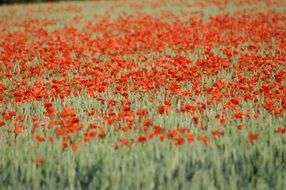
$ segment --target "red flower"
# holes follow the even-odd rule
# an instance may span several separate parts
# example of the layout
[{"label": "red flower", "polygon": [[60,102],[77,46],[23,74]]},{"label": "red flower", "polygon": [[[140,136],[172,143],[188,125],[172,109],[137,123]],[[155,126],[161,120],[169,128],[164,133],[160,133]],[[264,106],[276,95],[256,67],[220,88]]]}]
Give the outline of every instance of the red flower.
[{"label": "red flower", "polygon": [[109,100],[111,99],[107,100],[107,104],[110,105],[114,106],[116,103],[116,101],[114,100]]},{"label": "red flower", "polygon": [[100,133],[99,133],[98,137],[101,138],[105,138],[106,137],[106,133],[104,131]]},{"label": "red flower", "polygon": [[234,118],[237,119],[242,119],[244,116],[243,112],[238,112],[234,114]]},{"label": "red flower", "polygon": [[286,128],[280,127],[276,129],[275,130],[274,132],[279,134],[283,134],[286,133]]},{"label": "red flower", "polygon": [[87,137],[95,137],[97,133],[96,132],[95,130],[88,130],[88,132],[84,135]]},{"label": "red flower", "polygon": [[187,133],[187,140],[189,143],[194,142],[194,138],[195,139],[193,134],[189,133],[188,135]]},{"label": "red flower", "polygon": [[71,146],[71,150],[74,152],[78,150],[79,146],[77,143],[73,143]]},{"label": "red flower", "polygon": [[12,115],[8,114],[10,113],[5,113],[4,115],[4,119],[7,120],[11,120],[12,119]]},{"label": "red flower", "polygon": [[160,134],[163,130],[163,128],[159,126],[153,126],[153,133],[156,135]]},{"label": "red flower", "polygon": [[141,142],[142,143],[147,141],[146,137],[140,136],[136,138],[136,142]]},{"label": "red flower", "polygon": [[140,109],[137,111],[137,115],[142,117],[146,115],[148,113],[147,109]]},{"label": "red flower", "polygon": [[40,142],[44,142],[45,141],[45,137],[42,135],[37,135],[36,138],[37,141]]},{"label": "red flower", "polygon": [[164,134],[160,134],[159,137],[161,142],[165,140],[166,136]]},{"label": "red flower", "polygon": [[21,126],[16,126],[14,132],[15,134],[19,134],[23,131],[23,127]]},{"label": "red flower", "polygon": [[0,127],[4,126],[5,124],[6,123],[2,120],[0,120]]},{"label": "red flower", "polygon": [[55,140],[55,138],[51,136],[49,139],[50,142],[54,142]]},{"label": "red flower", "polygon": [[177,146],[181,145],[185,142],[184,138],[179,137],[174,139],[173,140],[174,144]]},{"label": "red flower", "polygon": [[149,126],[151,126],[153,124],[151,119],[147,118],[146,120],[145,118],[144,125]]},{"label": "red flower", "polygon": [[162,115],[163,114],[167,114],[168,112],[169,111],[167,106],[166,105],[162,105],[157,108],[157,112]]},{"label": "red flower", "polygon": [[240,102],[240,100],[238,99],[231,99],[230,102],[236,105],[238,105]]},{"label": "red flower", "polygon": [[258,140],[258,135],[254,133],[250,133],[248,136],[249,143],[250,141],[251,143],[257,140]]},{"label": "red flower", "polygon": [[209,138],[205,135],[201,135],[200,138],[200,140],[206,144],[209,144],[210,142]]},{"label": "red flower", "polygon": [[43,162],[43,158],[39,156],[34,159],[34,164],[37,166],[41,165]]},{"label": "red flower", "polygon": [[220,137],[223,133],[223,131],[221,130],[214,130],[211,132],[214,137]]},{"label": "red flower", "polygon": [[168,131],[168,136],[172,138],[174,138],[177,134],[177,129],[173,129]]},{"label": "red flower", "polygon": [[62,139],[61,144],[61,148],[64,149],[68,147],[68,143],[67,142],[65,139]]},{"label": "red flower", "polygon": [[52,104],[50,103],[45,103],[44,108],[45,106],[46,111],[45,115],[48,115],[46,116],[51,117],[55,115],[56,114],[56,110],[54,109]]},{"label": "red flower", "polygon": [[245,124],[239,124],[237,127],[237,129],[241,130],[247,127],[246,126]]},{"label": "red flower", "polygon": [[73,116],[75,114],[74,109],[69,107],[65,107],[61,113],[60,116],[62,117]]},{"label": "red flower", "polygon": [[197,125],[199,121],[199,118],[196,116],[194,116],[193,119],[195,125]]},{"label": "red flower", "polygon": [[120,140],[121,144],[125,145],[129,145],[130,143],[126,138],[122,137],[118,140]]}]

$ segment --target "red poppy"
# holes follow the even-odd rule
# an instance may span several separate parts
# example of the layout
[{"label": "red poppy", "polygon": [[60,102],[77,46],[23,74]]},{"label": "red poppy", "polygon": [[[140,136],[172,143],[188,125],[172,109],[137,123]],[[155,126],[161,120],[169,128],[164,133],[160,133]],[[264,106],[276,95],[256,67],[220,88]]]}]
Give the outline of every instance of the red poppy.
[{"label": "red poppy", "polygon": [[54,137],[50,137],[49,140],[50,142],[54,142],[55,140],[55,138]]},{"label": "red poppy", "polygon": [[238,112],[234,114],[234,118],[237,119],[242,119],[244,116],[243,112]]},{"label": "red poppy", "polygon": [[197,125],[199,121],[199,118],[196,116],[194,116],[193,119],[195,125]]},{"label": "red poppy", "polygon": [[255,133],[250,133],[248,136],[249,143],[250,141],[251,143],[257,140],[258,140],[258,135]]},{"label": "red poppy", "polygon": [[40,156],[36,157],[34,160],[34,164],[37,166],[41,165],[43,162],[43,158]]},{"label": "red poppy", "polygon": [[178,137],[179,138],[174,138],[173,141],[176,146],[178,146],[184,144],[185,141],[184,138]]},{"label": "red poppy", "polygon": [[140,136],[136,138],[136,142],[141,142],[142,143],[147,141],[147,138],[142,136]]},{"label": "red poppy", "polygon": [[273,132],[280,134],[285,134],[286,132],[286,128],[282,127],[280,127],[274,130],[276,131]]},{"label": "red poppy", "polygon": [[62,117],[73,116],[75,113],[73,108],[69,107],[65,107],[61,113],[60,116]]},{"label": "red poppy", "polygon": [[16,133],[14,134],[19,134],[23,131],[23,127],[21,126],[16,126],[14,132]]},{"label": "red poppy", "polygon": [[88,131],[85,135],[88,137],[95,137],[97,133],[96,132],[95,130],[88,130]]},{"label": "red poppy", "polygon": [[11,120],[13,116],[8,113],[5,113],[4,115],[4,119],[7,120]]},{"label": "red poppy", "polygon": [[172,138],[174,138],[177,134],[177,129],[173,129],[168,131],[168,136]]},{"label": "red poppy", "polygon": [[149,126],[151,126],[153,123],[151,119],[147,118],[146,118],[144,122],[144,125]]},{"label": "red poppy", "polygon": [[219,130],[212,130],[211,132],[214,137],[220,137],[223,133],[223,131],[218,129]]},{"label": "red poppy", "polygon": [[99,139],[100,138],[105,138],[106,137],[106,133],[104,131],[98,134]]},{"label": "red poppy", "polygon": [[210,142],[209,138],[205,135],[201,135],[200,138],[200,140],[206,144],[209,144]]},{"label": "red poppy", "polygon": [[38,135],[35,137],[38,142],[44,142],[45,140],[45,139],[44,135]]},{"label": "red poppy", "polygon": [[190,143],[194,142],[195,138],[193,134],[189,133],[190,134],[187,134],[186,138],[187,136],[187,141]]},{"label": "red poppy", "polygon": [[6,123],[2,120],[0,120],[0,127],[4,126],[5,124]]},{"label": "red poppy", "polygon": [[73,143],[71,146],[71,150],[74,152],[78,150],[79,146],[77,143]]},{"label": "red poppy", "polygon": [[122,137],[118,140],[120,140],[121,144],[125,145],[129,145],[130,143],[126,138]]},{"label": "red poppy", "polygon": [[165,105],[160,105],[162,106],[158,106],[157,111],[158,113],[162,115],[163,114],[167,114],[169,111],[168,107]]},{"label": "red poppy", "polygon": [[164,134],[161,134],[159,135],[160,141],[164,141],[166,137]]},{"label": "red poppy", "polygon": [[62,139],[61,143],[61,147],[62,149],[66,149],[68,146],[68,144],[66,140],[64,139]]},{"label": "red poppy", "polygon": [[147,109],[140,109],[137,111],[137,115],[142,117],[146,115],[148,113]]},{"label": "red poppy", "polygon": [[160,134],[163,130],[163,128],[159,126],[153,126],[153,133],[156,135]]}]

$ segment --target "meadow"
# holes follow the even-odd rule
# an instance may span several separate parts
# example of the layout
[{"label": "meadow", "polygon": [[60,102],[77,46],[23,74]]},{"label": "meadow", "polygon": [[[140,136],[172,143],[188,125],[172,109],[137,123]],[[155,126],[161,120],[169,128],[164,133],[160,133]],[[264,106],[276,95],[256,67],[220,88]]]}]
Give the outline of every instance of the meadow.
[{"label": "meadow", "polygon": [[4,5],[0,7],[0,190],[27,189],[100,189],[188,190],[211,189],[282,190],[286,185],[286,22],[286,3],[282,1],[239,0],[235,1],[171,1],[167,0],[131,1],[94,1]]}]

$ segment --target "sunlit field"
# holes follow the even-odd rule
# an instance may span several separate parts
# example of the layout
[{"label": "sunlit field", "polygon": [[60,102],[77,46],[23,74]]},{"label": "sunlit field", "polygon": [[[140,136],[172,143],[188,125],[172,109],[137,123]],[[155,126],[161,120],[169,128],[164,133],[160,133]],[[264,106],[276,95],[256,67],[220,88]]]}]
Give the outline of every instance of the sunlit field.
[{"label": "sunlit field", "polygon": [[205,190],[209,189],[228,190],[242,189],[247,190],[284,190],[286,184],[286,1],[261,1],[257,0],[225,1],[130,1],[67,2],[5,5],[0,6],[0,190],[45,189],[138,190]]}]

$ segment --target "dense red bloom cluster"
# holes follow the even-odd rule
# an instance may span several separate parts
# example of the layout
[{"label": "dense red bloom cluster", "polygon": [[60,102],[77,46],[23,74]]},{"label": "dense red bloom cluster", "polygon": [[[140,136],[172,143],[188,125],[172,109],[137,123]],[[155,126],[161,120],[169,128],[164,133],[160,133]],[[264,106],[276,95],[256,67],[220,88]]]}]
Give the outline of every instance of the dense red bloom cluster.
[{"label": "dense red bloom cluster", "polygon": [[[212,127],[204,124],[206,109],[213,109],[220,103],[224,109],[215,116],[221,126],[225,126],[233,120],[241,122],[247,119],[258,119],[260,115],[259,110],[263,110],[275,117],[285,117],[286,113],[286,32],[286,15],[276,12],[267,12],[247,11],[213,16],[207,21],[203,21],[203,14],[192,15],[182,12],[184,19],[169,12],[153,16],[147,14],[129,15],[113,20],[102,16],[97,16],[96,22],[86,21],[80,15],[85,8],[70,6],[63,11],[73,12],[76,16],[69,20],[51,19],[47,17],[4,20],[0,22],[0,101],[4,108],[8,103],[20,104],[35,101],[44,102],[43,118],[16,114],[17,110],[4,109],[0,118],[0,130],[4,130],[4,126],[12,124],[14,129],[9,128],[10,132],[19,135],[26,130],[31,130],[37,143],[52,142],[60,137],[62,149],[70,147],[72,151],[76,151],[81,143],[87,143],[94,139],[104,139],[111,131],[122,134],[136,131],[139,135],[132,139],[122,136],[117,143],[128,146],[135,143],[144,143],[156,137],[162,141],[169,139],[177,146],[198,140],[208,144],[224,135],[223,129],[212,128],[210,133],[204,132]],[[106,106],[107,110],[86,110],[87,117],[96,117],[105,122],[101,123],[94,122],[85,127],[75,108],[60,105],[61,110],[56,109],[53,101],[58,98],[63,99],[72,96],[76,98],[88,93],[88,98],[93,99]],[[163,118],[173,114],[185,114],[192,119],[192,124],[199,127],[203,134],[195,137],[190,128],[184,129],[184,125],[168,130],[152,121],[151,113]],[[147,101],[151,106],[157,97],[162,98],[160,105],[152,106],[152,111],[145,108],[134,109],[134,105],[146,94],[151,96]],[[56,137],[38,133],[39,128],[55,131]],[[249,134],[247,139],[251,142],[259,140],[257,134]],[[251,103],[254,110],[243,110],[242,104]],[[285,134],[285,127],[278,127],[274,132],[278,134]],[[223,10],[226,4],[213,1],[214,5]],[[22,125],[28,118],[32,118],[32,127]],[[206,2],[198,2],[193,5],[203,9]],[[241,123],[236,128],[242,130],[248,127]],[[49,12],[61,11],[50,5]],[[121,98],[114,99],[106,96],[107,93]],[[56,25],[64,22],[64,27],[58,29]],[[35,162],[38,166],[42,161],[36,158]],[[139,94],[140,99],[131,98]],[[31,8],[31,13],[39,11]],[[241,1],[237,5],[238,7],[245,2]],[[81,22],[81,27],[74,27]],[[158,1],[153,7],[159,6]]]}]

